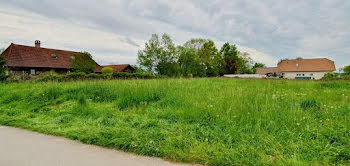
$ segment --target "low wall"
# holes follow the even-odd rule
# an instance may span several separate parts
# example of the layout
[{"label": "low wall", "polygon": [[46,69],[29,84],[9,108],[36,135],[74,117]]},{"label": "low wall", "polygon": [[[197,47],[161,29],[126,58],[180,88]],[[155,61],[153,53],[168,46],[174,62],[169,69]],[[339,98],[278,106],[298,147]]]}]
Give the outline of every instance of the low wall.
[{"label": "low wall", "polygon": [[224,77],[231,78],[266,78],[266,77],[265,75],[253,74],[228,74],[224,75]]}]

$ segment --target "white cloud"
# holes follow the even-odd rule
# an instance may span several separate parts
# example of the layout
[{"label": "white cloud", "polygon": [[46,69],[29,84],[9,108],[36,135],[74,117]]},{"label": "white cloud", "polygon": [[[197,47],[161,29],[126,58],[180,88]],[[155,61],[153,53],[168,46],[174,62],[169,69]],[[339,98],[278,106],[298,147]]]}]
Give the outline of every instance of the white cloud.
[{"label": "white cloud", "polygon": [[252,48],[247,47],[238,45],[237,48],[238,50],[242,52],[246,52],[249,53],[250,57],[256,62],[263,63],[270,67],[274,67],[277,66],[278,60],[278,59],[274,57],[264,53],[256,50]]},{"label": "white cloud", "polygon": [[52,0],[43,1],[38,4],[37,0],[0,0],[1,4],[0,9],[0,47],[11,42],[16,42],[26,44],[32,44],[34,40],[39,38],[50,47],[69,49],[82,49],[92,52],[101,62],[105,60],[123,63],[136,62],[137,50],[143,47],[145,42],[154,33],[168,33],[178,45],[192,38],[209,38],[220,44],[226,42],[238,45],[252,55],[255,60],[274,66],[276,59],[287,58],[294,58],[298,56],[309,57],[330,57],[338,64],[349,61],[350,49],[350,33],[348,29],[350,25],[350,0],[311,0],[281,1],[267,0],[263,2],[256,0],[238,0],[234,1],[222,0],[179,0],[175,1],[167,0],[136,0],[132,1],[122,0],[77,0],[73,1],[67,0],[56,1]]}]

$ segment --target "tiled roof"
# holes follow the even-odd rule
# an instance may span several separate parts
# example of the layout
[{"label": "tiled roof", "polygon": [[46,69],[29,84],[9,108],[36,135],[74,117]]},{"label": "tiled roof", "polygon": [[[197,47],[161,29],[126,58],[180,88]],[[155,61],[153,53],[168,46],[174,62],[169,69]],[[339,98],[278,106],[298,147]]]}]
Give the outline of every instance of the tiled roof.
[{"label": "tiled roof", "polygon": [[[13,67],[32,67],[55,68],[60,68],[73,69],[70,62],[70,58],[74,55],[78,53],[78,52],[69,51],[52,49],[27,46],[14,44],[11,44],[5,51],[2,55],[6,60],[7,62],[6,66]],[[96,70],[99,71],[101,70],[101,66],[96,63]]]},{"label": "tiled roof", "polygon": [[335,71],[336,69],[334,62],[326,58],[320,58],[318,59],[303,59],[287,60],[283,60],[279,63],[278,64],[278,68],[283,72],[305,71]]},{"label": "tiled roof", "polygon": [[280,71],[278,67],[266,67],[264,68],[257,68],[256,73],[256,74],[265,75],[268,73],[275,74],[273,73],[280,74]]},{"label": "tiled roof", "polygon": [[133,67],[131,65],[127,64],[123,64],[121,65],[111,65],[101,66],[104,67],[109,67],[113,69],[115,73],[116,72],[122,72],[126,70],[128,68],[133,69]]}]

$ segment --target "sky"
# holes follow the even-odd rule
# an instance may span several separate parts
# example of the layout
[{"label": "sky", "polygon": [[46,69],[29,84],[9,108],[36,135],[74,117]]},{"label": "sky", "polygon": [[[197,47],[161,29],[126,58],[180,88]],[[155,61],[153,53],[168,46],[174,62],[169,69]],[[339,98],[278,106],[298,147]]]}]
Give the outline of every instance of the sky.
[{"label": "sky", "polygon": [[136,64],[138,50],[143,49],[145,44],[150,38],[152,34],[161,34],[166,33],[171,36],[175,44],[181,45],[192,38],[204,38],[213,40],[219,49],[226,42],[236,45],[241,52],[248,52],[254,61],[267,64],[267,66],[275,66],[280,59],[301,57],[306,58],[328,58],[335,61],[337,68],[350,64],[350,0],[344,0],[246,0],[114,0],[0,0],[0,48],[7,47],[12,43],[34,46],[34,40],[40,40],[42,47],[78,51],[87,51],[91,53],[96,61],[102,65],[113,64]]}]

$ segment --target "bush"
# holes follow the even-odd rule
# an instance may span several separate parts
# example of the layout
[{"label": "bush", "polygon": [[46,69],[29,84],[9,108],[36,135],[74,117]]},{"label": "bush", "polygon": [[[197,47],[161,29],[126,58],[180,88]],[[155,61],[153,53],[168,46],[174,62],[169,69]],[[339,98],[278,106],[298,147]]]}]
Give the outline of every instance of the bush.
[{"label": "bush", "polygon": [[81,72],[79,73],[70,73],[66,75],[58,75],[58,74],[54,72],[51,72],[40,75],[37,81],[41,82],[54,81],[70,81],[85,80],[89,80],[104,79],[102,80],[111,79],[151,79],[158,78],[158,77],[152,74],[146,73],[124,73],[126,72],[116,73],[98,74],[94,73],[86,74]]},{"label": "bush", "polygon": [[109,67],[105,67],[101,70],[103,74],[106,74],[113,73],[114,69],[113,71],[113,68]]},{"label": "bush", "polygon": [[51,72],[42,73],[39,77],[40,78],[36,80],[40,82],[56,81],[62,81],[63,77],[59,75],[55,72],[51,71]]},{"label": "bush", "polygon": [[101,74],[91,73],[89,74],[87,74],[87,78],[92,79],[101,79],[102,77],[101,78],[102,75]]},{"label": "bush", "polygon": [[0,57],[0,81],[6,81],[8,77],[6,74],[6,70],[7,70],[4,66],[6,63],[5,59],[1,56]]},{"label": "bush", "polygon": [[336,78],[337,75],[331,72],[327,72],[329,73],[326,73],[322,79],[324,80],[328,80],[331,79]]},{"label": "bush", "polygon": [[87,75],[85,73],[81,72],[72,72],[74,73],[70,73],[64,76],[64,78],[70,80],[70,79],[73,80],[83,80],[87,78]]}]

